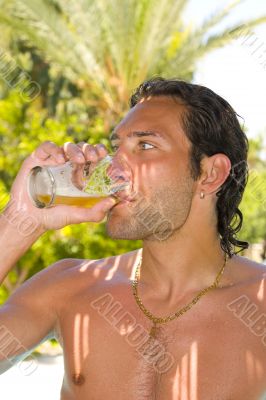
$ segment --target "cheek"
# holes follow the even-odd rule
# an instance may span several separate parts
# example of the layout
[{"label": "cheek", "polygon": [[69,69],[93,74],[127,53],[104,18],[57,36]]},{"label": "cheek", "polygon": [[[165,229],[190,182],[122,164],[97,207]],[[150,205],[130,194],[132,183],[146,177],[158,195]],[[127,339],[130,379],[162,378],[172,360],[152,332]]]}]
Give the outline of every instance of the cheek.
[{"label": "cheek", "polygon": [[161,187],[168,187],[173,185],[176,186],[180,182],[185,180],[189,178],[188,166],[181,162],[179,162],[175,159],[171,160],[170,156],[166,156],[159,162],[155,162],[154,161],[144,163],[136,168],[134,171],[134,189],[136,192],[145,193],[156,190]]},{"label": "cheek", "polygon": [[184,178],[184,176],[187,176],[187,169],[183,167],[184,166],[177,163],[168,163],[166,162],[161,164],[150,170],[148,174],[147,175],[146,179],[148,183],[160,183],[163,185],[170,182],[175,182],[179,181],[180,178]]}]

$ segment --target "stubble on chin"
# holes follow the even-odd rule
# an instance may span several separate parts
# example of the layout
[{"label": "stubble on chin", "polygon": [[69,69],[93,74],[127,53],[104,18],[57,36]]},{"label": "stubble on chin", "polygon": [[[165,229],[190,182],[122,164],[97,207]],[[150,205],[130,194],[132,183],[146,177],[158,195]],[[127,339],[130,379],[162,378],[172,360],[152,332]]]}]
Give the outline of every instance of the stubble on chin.
[{"label": "stubble on chin", "polygon": [[143,240],[156,240],[163,241],[170,237],[184,225],[190,213],[192,201],[193,193],[191,182],[187,178],[183,177],[179,184],[169,184],[156,190],[150,199],[139,195],[137,200],[124,208],[116,211],[115,208],[109,212],[107,216],[106,229],[108,236],[114,239]]},{"label": "stubble on chin", "polygon": [[125,214],[120,214],[115,212],[111,210],[107,215],[106,226],[106,232],[108,236],[114,239],[135,240],[143,239],[145,236],[145,228],[140,222],[136,213],[132,209]]}]

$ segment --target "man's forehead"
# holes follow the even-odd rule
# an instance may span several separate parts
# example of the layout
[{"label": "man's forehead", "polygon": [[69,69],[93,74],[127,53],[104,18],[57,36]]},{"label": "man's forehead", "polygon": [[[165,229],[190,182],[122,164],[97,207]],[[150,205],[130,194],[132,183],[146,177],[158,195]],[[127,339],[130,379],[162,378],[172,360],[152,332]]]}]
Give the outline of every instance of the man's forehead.
[{"label": "man's forehead", "polygon": [[134,131],[145,128],[145,131],[153,131],[158,133],[158,136],[169,138],[174,136],[176,140],[178,136],[184,137],[184,132],[182,124],[182,116],[185,111],[185,107],[181,104],[180,104],[170,97],[162,96],[157,96],[144,99],[139,102],[130,110],[116,127],[111,137],[117,136],[119,132],[128,131]]},{"label": "man's forehead", "polygon": [[[130,130],[128,134],[127,132],[127,138],[140,137],[145,137],[149,136],[151,137],[165,139],[165,135],[159,132],[157,132],[154,130],[141,130],[139,131],[135,130]],[[120,138],[118,133],[117,133],[115,129],[108,138],[112,141],[117,140]]]},{"label": "man's forehead", "polygon": [[165,115],[174,117],[180,113],[185,111],[185,107],[178,100],[168,96],[158,96],[150,97],[152,96],[142,99],[129,111],[127,115],[131,115],[137,113],[142,114],[146,114],[146,115],[150,114],[156,117],[158,115],[164,114]]}]

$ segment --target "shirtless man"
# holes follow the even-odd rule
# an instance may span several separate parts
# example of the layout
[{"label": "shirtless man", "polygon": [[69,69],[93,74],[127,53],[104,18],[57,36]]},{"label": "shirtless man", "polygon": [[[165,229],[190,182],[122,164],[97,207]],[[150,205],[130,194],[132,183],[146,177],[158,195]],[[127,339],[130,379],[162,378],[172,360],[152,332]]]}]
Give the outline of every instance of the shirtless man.
[{"label": "shirtless man", "polygon": [[[106,220],[107,233],[111,238],[143,239],[143,248],[128,253],[99,260],[69,259],[60,260],[34,276],[17,289],[0,309],[0,327],[8,330],[29,351],[48,338],[56,337],[63,347],[65,372],[61,393],[61,400],[142,400],[146,399],[167,400],[263,400],[266,393],[266,347],[265,266],[235,254],[238,247],[245,248],[247,244],[236,240],[237,227],[228,228],[236,212],[244,191],[247,150],[247,141],[229,104],[208,89],[187,83],[155,79],[142,85],[132,98],[130,111],[114,130],[111,137],[114,150],[128,161],[134,173],[134,196],[116,205],[111,197],[88,209],[71,206],[58,206],[41,210],[34,207],[29,200],[26,191],[26,178],[30,169],[36,165],[60,164],[69,159],[78,163],[103,157],[107,153],[103,147],[68,143],[61,148],[50,142],[43,143],[24,162],[12,187],[12,201],[0,218],[1,241],[0,258],[1,281],[16,262],[45,231],[76,223]],[[4,336],[0,336],[1,359],[0,368],[2,373],[29,353],[4,347]],[[19,220],[27,215],[36,222],[35,229],[23,235],[14,222],[13,215]],[[190,308],[170,321],[155,324],[156,329],[151,330],[155,317],[171,316],[191,302]],[[145,309],[136,301],[132,285],[138,265],[140,269],[137,288],[137,294]],[[214,283],[216,278],[218,284],[191,304],[197,294]],[[224,267],[225,252],[228,256]]]}]

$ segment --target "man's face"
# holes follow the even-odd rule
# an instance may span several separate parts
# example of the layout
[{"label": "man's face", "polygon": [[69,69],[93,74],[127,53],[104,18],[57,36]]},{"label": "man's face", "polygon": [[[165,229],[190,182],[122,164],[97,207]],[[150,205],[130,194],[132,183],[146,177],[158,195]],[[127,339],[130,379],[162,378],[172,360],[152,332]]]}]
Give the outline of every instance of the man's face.
[{"label": "man's face", "polygon": [[189,154],[190,144],[184,133],[181,122],[181,116],[184,111],[184,106],[167,97],[152,97],[137,104],[117,126],[111,136],[111,142],[116,154],[124,158],[129,164],[133,172],[133,190],[136,195],[131,203],[120,202],[110,210],[107,217],[107,233],[111,238],[130,239],[155,240],[164,236],[163,232],[168,221],[173,231],[180,229],[185,223],[190,212],[195,183],[190,175],[190,167]]}]

